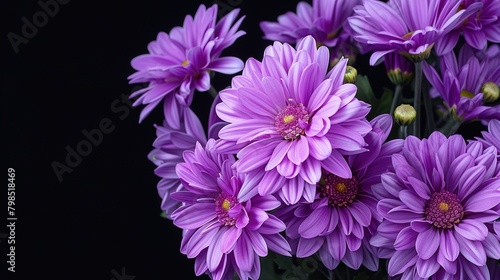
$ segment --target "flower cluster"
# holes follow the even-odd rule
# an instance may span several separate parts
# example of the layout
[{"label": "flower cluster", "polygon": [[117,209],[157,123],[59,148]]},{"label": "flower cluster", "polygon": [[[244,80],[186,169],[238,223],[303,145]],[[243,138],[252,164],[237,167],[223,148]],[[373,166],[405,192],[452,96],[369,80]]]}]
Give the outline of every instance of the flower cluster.
[{"label": "flower cluster", "polygon": [[[156,138],[148,158],[156,167],[154,172],[160,179],[157,185],[164,217],[183,231],[180,252],[195,260],[194,274],[207,275],[212,279],[281,279],[288,275],[300,279],[350,279],[354,274],[361,279],[497,279],[500,274],[500,16],[500,0],[314,0],[299,3],[295,9],[278,16],[276,21],[261,21],[262,38],[271,42],[262,52],[262,59],[221,56],[244,33],[240,28],[244,15],[238,19],[239,8],[217,19],[217,5],[200,5],[194,17],[187,15],[182,27],[174,27],[169,33],[161,32],[148,46],[148,53],[132,59],[131,64],[136,71],[128,77],[130,83],[147,83],[145,87],[133,93],[134,106],[143,106],[139,122],[161,104],[165,116],[156,128]],[[394,88],[383,93],[373,92],[368,76],[356,73],[356,59],[368,54],[371,67],[384,63],[388,80]],[[209,92],[214,96],[206,129],[191,107],[194,95]],[[217,73],[231,75],[231,84],[218,92],[210,85]],[[473,136],[462,134],[460,129],[471,124],[481,129]],[[274,270],[262,270],[263,262],[275,266]],[[313,263],[306,271],[295,267]]]}]

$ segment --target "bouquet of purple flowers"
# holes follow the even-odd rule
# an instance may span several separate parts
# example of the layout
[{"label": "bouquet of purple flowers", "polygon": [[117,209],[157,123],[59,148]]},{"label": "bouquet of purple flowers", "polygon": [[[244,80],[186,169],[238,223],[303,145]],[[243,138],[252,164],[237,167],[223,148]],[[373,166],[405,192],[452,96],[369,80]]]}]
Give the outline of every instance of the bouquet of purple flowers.
[{"label": "bouquet of purple flowers", "polygon": [[[239,29],[244,17],[237,8],[218,18],[218,6],[200,5],[194,16],[187,15],[182,25],[160,33],[148,46],[148,52],[132,59],[133,74],[128,77],[130,83],[147,85],[131,94],[135,106],[141,106],[140,122],[158,107],[163,107],[164,119],[156,126],[156,139],[148,157],[156,166],[154,173],[160,178],[157,186],[164,218],[183,230],[180,252],[195,260],[194,273],[218,279],[500,279],[500,34],[500,0],[315,0],[299,3],[296,8],[277,17],[277,21],[259,23],[265,39],[271,42],[263,51],[262,58],[239,59],[222,53],[246,32]],[[369,66],[384,64],[392,89],[375,94],[368,76],[357,72],[355,57],[360,54],[369,54]],[[194,95],[211,93],[213,99],[206,129],[191,107]],[[481,129],[480,135],[468,138],[458,133],[460,126],[475,122]],[[216,90],[211,82],[217,74],[233,75],[227,88]]]}]

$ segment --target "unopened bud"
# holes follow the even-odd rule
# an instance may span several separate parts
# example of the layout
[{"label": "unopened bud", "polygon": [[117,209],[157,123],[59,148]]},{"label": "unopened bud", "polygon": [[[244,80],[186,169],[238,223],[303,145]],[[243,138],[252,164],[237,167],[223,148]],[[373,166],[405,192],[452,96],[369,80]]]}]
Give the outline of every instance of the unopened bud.
[{"label": "unopened bud", "polygon": [[405,85],[409,83],[413,78],[415,73],[411,72],[401,71],[402,70],[398,68],[396,69],[390,70],[386,73],[391,82],[395,85]]},{"label": "unopened bud", "polygon": [[397,107],[396,108],[394,112],[394,117],[397,123],[401,126],[407,126],[413,123],[413,122],[416,118],[416,111],[413,106],[406,104],[402,104]]},{"label": "unopened bud", "polygon": [[353,67],[349,65],[347,65],[346,70],[344,77],[344,84],[347,83],[355,83],[357,79],[357,72],[356,68]]},{"label": "unopened bud", "polygon": [[487,82],[481,87],[481,91],[483,94],[483,98],[484,102],[492,102],[497,101],[500,95],[500,90],[499,86],[495,83],[491,82]]}]

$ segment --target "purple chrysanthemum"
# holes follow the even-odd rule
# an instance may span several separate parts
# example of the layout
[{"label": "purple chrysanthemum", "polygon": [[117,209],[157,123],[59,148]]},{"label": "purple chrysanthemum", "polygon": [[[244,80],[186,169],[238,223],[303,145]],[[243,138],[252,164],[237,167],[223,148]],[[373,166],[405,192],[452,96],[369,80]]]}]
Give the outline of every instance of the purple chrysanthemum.
[{"label": "purple chrysanthemum", "polygon": [[403,279],[449,279],[459,276],[474,279],[489,279],[486,263],[488,257],[495,259],[500,258],[500,244],[488,227],[500,216],[497,210],[500,202],[500,178],[494,175],[497,164],[497,152],[495,147],[483,148],[479,142],[467,144],[461,135],[453,135],[448,138],[436,130],[427,138],[421,140],[411,135],[405,139],[402,153],[392,155],[392,166],[390,171],[382,175],[380,184],[372,188],[379,201],[377,208],[383,219],[370,243],[381,248],[380,257],[389,258],[388,271],[390,276],[398,275]]},{"label": "purple chrysanthemum", "polygon": [[403,54],[415,61],[420,61],[428,57],[435,43],[449,32],[461,24],[468,17],[478,11],[482,4],[474,3],[465,9],[461,9],[462,0],[390,0],[386,3],[378,0],[363,0],[363,4],[354,7],[354,15],[348,18],[349,24],[353,31],[354,39],[373,51],[370,60],[371,65],[377,64],[380,58],[389,53],[396,52]]},{"label": "purple chrysanthemum", "polygon": [[304,1],[297,3],[296,12],[288,12],[278,17],[278,22],[263,21],[259,24],[264,34],[265,39],[295,44],[308,35],[312,35],[318,43],[331,47],[340,46],[343,41],[349,39],[344,36],[340,36],[344,33],[343,26],[346,22],[347,17],[351,15],[354,6],[358,4],[360,0],[345,1],[337,0],[313,0],[312,5]]},{"label": "purple chrysanthemum", "polygon": [[252,58],[247,61],[242,74],[233,78],[231,87],[220,92],[222,102],[217,105],[216,110],[220,118],[228,123],[219,131],[219,136],[222,140],[217,148],[220,152],[237,153],[239,172],[260,172],[262,179],[257,190],[262,196],[280,191],[287,203],[296,203],[303,195],[310,199],[314,197],[315,187],[321,176],[322,169],[344,178],[351,178],[351,171],[343,155],[360,153],[366,149],[363,137],[372,129],[366,117],[370,109],[369,105],[359,100],[355,96],[357,87],[353,84],[343,84],[347,60],[342,58],[328,73],[329,55],[326,46],[316,47],[316,42],[312,36],[307,36],[298,44],[296,49],[286,43],[282,44],[277,42],[266,48],[262,62]]},{"label": "purple chrysanthemum", "polygon": [[[172,103],[171,106],[179,106],[175,99],[180,99],[180,105],[189,106],[192,100],[194,91],[208,91],[210,87],[210,72],[218,72],[226,74],[233,74],[241,71],[243,64],[242,60],[236,57],[221,57],[222,51],[234,43],[236,39],[246,33],[238,29],[244,17],[235,22],[240,9],[235,9],[229,13],[217,22],[217,13],[218,7],[215,3],[208,9],[201,3],[194,17],[187,15],[182,26],[174,27],[169,34],[162,32],[158,34],[157,39],[148,45],[148,54],[140,55],[131,60],[131,65],[137,71],[128,77],[130,83],[148,83],[147,87],[133,93],[130,98],[139,97],[132,105],[136,106],[143,104],[147,106],[141,111],[140,122],[168,95],[176,95],[174,100],[170,99],[164,101]],[[178,128],[178,123],[173,123],[168,116],[167,119],[174,128]],[[175,107],[171,115],[177,113]]]},{"label": "purple chrysanthemum", "polygon": [[[472,51],[468,45],[463,45],[457,57],[454,52],[450,52],[440,57],[440,75],[428,62],[423,62],[423,70],[432,87],[429,94],[434,98],[440,96],[444,102],[446,112],[451,111],[456,118],[462,122],[478,119],[481,120],[500,119],[500,110],[493,106],[486,104],[488,93],[483,93],[482,87],[487,83],[493,83],[497,88],[500,83],[500,68],[497,66],[500,61],[500,53],[497,57],[490,57],[484,54],[480,55]],[[480,56],[484,59],[478,59]]]},{"label": "purple chrysanthemum", "polygon": [[454,30],[445,35],[442,39],[437,42],[436,49],[443,54],[453,49],[460,37],[462,35],[468,45],[476,49],[481,50],[487,47],[488,42],[500,43],[500,0],[463,0],[463,1],[460,7],[464,9],[477,2],[482,3],[481,9],[471,15],[460,25]]},{"label": "purple chrysanthemum", "polygon": [[165,120],[162,126],[155,124],[156,132],[156,138],[153,144],[154,149],[148,154],[148,158],[156,165],[155,174],[161,178],[157,185],[158,194],[162,198],[161,209],[166,212],[166,217],[170,219],[171,213],[182,204],[170,198],[171,193],[182,189],[182,185],[175,171],[177,163],[183,162],[183,152],[187,150],[194,150],[197,142],[203,145],[207,142],[203,127],[200,121],[196,115],[190,108],[186,107],[180,120],[180,129],[171,128]]},{"label": "purple chrysanthemum", "polygon": [[214,279],[232,279],[234,272],[242,279],[258,279],[260,274],[260,257],[266,256],[269,249],[279,254],[290,256],[290,246],[280,234],[285,228],[284,223],[269,212],[277,208],[281,203],[273,196],[256,196],[247,200],[237,199],[242,185],[247,183],[247,177],[239,172],[234,168],[235,159],[233,155],[224,155],[214,152],[215,140],[210,138],[204,148],[199,142],[193,151],[185,151],[184,156],[184,162],[177,164],[176,172],[184,187],[183,191],[172,193],[171,197],[184,204],[172,213],[173,223],[184,230],[181,248],[181,252],[189,258],[196,258],[195,271],[197,276],[207,272]]},{"label": "purple chrysanthemum", "polygon": [[[481,134],[482,137],[476,137],[476,141],[478,141],[483,144],[485,148],[492,146],[496,148],[498,153],[498,161],[500,162],[500,120],[491,120],[488,124],[487,131],[482,131]],[[497,167],[497,176],[499,176],[500,178],[500,163],[499,163]],[[500,230],[499,233],[500,235]]]},{"label": "purple chrysanthemum", "polygon": [[302,201],[294,205],[284,206],[276,211],[276,215],[286,223],[287,227],[286,234],[296,256],[300,258],[305,258],[317,253],[323,264],[329,269],[334,270],[341,261],[353,269],[359,269],[362,264],[370,270],[377,271],[379,262],[375,248],[369,244],[369,240],[376,230],[381,218],[376,209],[377,202],[371,190],[372,185],[380,182],[380,175],[385,172],[391,162],[391,155],[401,150],[402,140],[398,139],[383,143],[387,138],[392,127],[392,117],[386,114],[378,116],[371,121],[374,130],[365,136],[369,151],[356,155],[346,156],[353,174],[352,178],[341,178],[326,171],[322,172],[322,179],[317,186],[318,190],[313,203]]}]

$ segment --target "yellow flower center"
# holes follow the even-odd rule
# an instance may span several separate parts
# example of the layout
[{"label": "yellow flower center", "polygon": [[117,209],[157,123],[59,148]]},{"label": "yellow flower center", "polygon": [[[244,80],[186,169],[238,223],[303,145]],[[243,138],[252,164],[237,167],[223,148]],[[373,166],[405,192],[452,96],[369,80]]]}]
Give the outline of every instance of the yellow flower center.
[{"label": "yellow flower center", "polygon": [[439,205],[439,209],[442,211],[448,211],[449,209],[449,204],[445,202],[440,202]]},{"label": "yellow flower center", "polygon": [[294,120],[294,116],[292,115],[287,115],[283,117],[284,124],[285,123],[289,123]]},{"label": "yellow flower center", "polygon": [[183,61],[181,65],[184,66],[186,66],[190,63],[188,62],[190,61],[187,60]]},{"label": "yellow flower center", "polygon": [[343,193],[343,192],[347,191],[345,190],[347,189],[345,184],[343,183],[338,183],[336,186],[336,190]]},{"label": "yellow flower center", "polygon": [[475,95],[471,92],[466,90],[462,90],[460,94],[461,97],[464,97],[472,99],[474,96]]},{"label": "yellow flower center", "polygon": [[221,206],[225,211],[226,209],[226,211],[230,209],[231,204],[230,201],[229,201],[226,199],[225,199],[222,204]]}]

